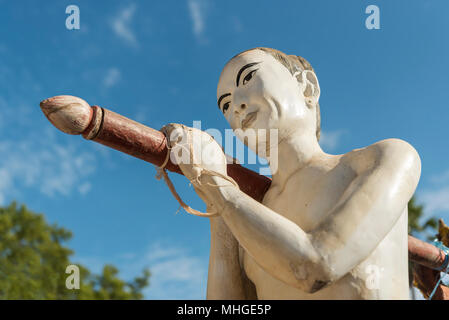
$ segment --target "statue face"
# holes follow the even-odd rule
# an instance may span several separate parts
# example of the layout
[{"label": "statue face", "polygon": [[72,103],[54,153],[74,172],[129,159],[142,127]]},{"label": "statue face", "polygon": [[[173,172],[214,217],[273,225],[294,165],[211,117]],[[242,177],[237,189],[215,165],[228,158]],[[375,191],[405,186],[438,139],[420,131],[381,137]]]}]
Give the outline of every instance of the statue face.
[{"label": "statue face", "polygon": [[[302,130],[308,130],[314,134],[315,128],[315,115],[306,105],[302,86],[289,71],[289,70],[269,54],[261,50],[255,49],[238,56],[227,63],[223,70],[218,83],[217,96],[219,107],[237,136],[254,151],[259,153],[255,148],[254,143],[267,142],[270,129],[278,129],[278,140],[293,131]],[[262,133],[260,129],[265,129],[266,134]]]}]

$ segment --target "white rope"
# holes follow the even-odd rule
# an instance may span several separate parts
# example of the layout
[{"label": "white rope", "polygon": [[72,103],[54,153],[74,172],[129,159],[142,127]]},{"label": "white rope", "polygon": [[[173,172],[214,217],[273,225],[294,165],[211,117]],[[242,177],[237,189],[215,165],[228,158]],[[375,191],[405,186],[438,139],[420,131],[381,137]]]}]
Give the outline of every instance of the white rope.
[{"label": "white rope", "polygon": [[[162,177],[169,188],[172,194],[179,203],[182,208],[187,212],[193,215],[204,217],[213,217],[219,215],[219,212],[208,212],[204,213],[190,207],[181,199],[167,173],[165,168],[168,162],[171,153],[171,149],[169,139],[166,134],[164,130],[161,130],[166,137],[167,152],[165,160],[161,166],[157,166],[157,172],[156,179],[160,181],[161,177]],[[199,165],[193,162],[193,153],[192,144],[190,140],[191,136],[189,134],[189,146],[190,160],[192,165],[199,168],[197,176],[189,182],[199,186],[203,185],[199,179],[202,174],[213,176],[218,176],[232,183],[235,187],[239,188],[239,187],[236,181],[230,177],[214,171],[203,168]],[[214,187],[219,187],[230,186],[228,185],[220,185],[208,183],[207,184]],[[190,131],[190,128],[186,127],[183,124],[182,126]],[[184,146],[180,146],[180,147],[184,148]]]}]

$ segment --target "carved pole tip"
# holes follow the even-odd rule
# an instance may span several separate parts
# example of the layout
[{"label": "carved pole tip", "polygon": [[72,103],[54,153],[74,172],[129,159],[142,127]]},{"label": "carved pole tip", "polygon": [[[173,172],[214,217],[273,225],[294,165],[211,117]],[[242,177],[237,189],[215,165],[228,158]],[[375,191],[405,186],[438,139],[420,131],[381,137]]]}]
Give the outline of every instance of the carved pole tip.
[{"label": "carved pole tip", "polygon": [[90,123],[92,118],[92,109],[88,103],[82,99],[74,96],[64,95],[52,97],[44,100],[40,103],[41,109],[49,121],[58,129],[68,134],[78,135],[84,132]]}]

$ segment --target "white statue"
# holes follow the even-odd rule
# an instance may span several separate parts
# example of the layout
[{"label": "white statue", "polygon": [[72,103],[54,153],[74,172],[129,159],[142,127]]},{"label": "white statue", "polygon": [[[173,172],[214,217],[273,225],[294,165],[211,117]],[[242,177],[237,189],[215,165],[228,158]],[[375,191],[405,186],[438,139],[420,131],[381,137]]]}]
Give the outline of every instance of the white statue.
[{"label": "white statue", "polygon": [[[221,148],[207,133],[180,125],[172,124],[165,126],[172,148],[180,147],[201,153],[201,163],[179,163],[183,172],[192,182],[199,196],[206,202],[208,210],[219,214],[211,218],[211,246],[207,293],[209,299],[409,299],[408,275],[407,204],[414,192],[420,177],[420,158],[414,148],[403,140],[389,139],[340,155],[331,155],[323,152],[318,142],[320,129],[319,103],[320,89],[316,75],[310,65],[303,58],[287,55],[274,49],[256,48],[237,55],[227,63],[220,76],[217,93],[219,107],[232,129],[245,131],[251,129],[278,129],[278,159],[273,170],[272,183],[261,204],[239,190],[226,175],[226,158]],[[268,149],[257,151],[269,159],[270,166],[275,165]],[[181,138],[192,133],[200,135],[200,140],[186,140]]]}]

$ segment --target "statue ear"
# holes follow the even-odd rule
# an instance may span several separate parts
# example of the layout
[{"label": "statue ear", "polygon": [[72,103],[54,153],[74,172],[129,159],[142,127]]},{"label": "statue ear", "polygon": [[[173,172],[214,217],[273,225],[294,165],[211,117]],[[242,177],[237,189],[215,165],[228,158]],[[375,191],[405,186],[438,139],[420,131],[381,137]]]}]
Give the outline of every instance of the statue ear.
[{"label": "statue ear", "polygon": [[320,88],[318,80],[314,72],[310,70],[304,70],[301,74],[302,81],[301,81],[303,85],[303,93],[306,99],[307,104],[309,107],[316,106],[318,102],[320,95]]}]

